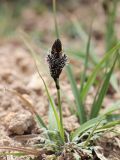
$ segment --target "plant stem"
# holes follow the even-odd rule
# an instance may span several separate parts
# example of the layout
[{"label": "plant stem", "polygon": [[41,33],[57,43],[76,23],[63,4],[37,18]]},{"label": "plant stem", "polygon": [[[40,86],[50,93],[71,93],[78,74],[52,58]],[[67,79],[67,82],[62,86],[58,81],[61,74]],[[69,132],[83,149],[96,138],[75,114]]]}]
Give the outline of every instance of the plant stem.
[{"label": "plant stem", "polygon": [[55,28],[55,32],[58,39],[59,37],[59,35],[57,22],[56,15],[56,0],[53,0],[53,10],[54,20]]},{"label": "plant stem", "polygon": [[64,133],[63,120],[62,109],[61,102],[60,89],[59,83],[59,79],[57,79],[56,82],[57,93],[58,103],[58,107],[60,119],[61,129],[61,134],[63,135],[61,135],[63,139],[64,140],[65,140],[64,137]]}]

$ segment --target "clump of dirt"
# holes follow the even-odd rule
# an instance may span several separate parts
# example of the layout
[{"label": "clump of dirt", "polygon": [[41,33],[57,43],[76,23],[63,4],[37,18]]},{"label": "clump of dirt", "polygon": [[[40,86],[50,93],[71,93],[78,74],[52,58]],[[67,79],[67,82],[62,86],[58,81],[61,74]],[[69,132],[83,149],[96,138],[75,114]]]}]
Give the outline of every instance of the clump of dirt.
[{"label": "clump of dirt", "polygon": [[8,128],[9,135],[21,135],[27,133],[25,134],[30,134],[32,129],[34,128],[35,124],[35,122],[33,118],[34,118],[32,114],[28,111],[24,110],[19,111],[21,112],[11,112],[6,116],[5,117],[4,122],[6,125],[7,130]]}]

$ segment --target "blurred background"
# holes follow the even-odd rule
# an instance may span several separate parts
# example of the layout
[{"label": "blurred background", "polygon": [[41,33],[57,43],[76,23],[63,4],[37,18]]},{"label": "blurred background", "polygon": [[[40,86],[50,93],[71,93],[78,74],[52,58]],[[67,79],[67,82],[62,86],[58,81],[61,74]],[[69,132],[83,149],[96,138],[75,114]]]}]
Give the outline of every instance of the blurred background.
[{"label": "blurred background", "polygon": [[[56,0],[56,15],[60,37],[63,44],[64,50],[69,56],[70,61],[73,65],[75,69],[75,75],[77,76],[80,71],[79,65],[85,61],[86,48],[88,40],[89,34],[91,34],[90,54],[89,63],[89,69],[92,69],[98,62],[106,51],[110,50],[116,43],[120,38],[120,1],[118,0],[65,0],[67,1],[61,0]],[[30,41],[34,44],[36,49],[37,48],[36,52],[41,53],[43,59],[50,48],[56,38],[54,19],[53,7],[52,0],[0,0],[0,44],[4,43],[5,44],[11,44],[18,50],[17,45],[22,42],[21,48],[23,48],[23,40],[21,42],[21,31],[28,36]],[[4,49],[9,47],[5,45]]]},{"label": "blurred background", "polygon": [[[92,34],[93,40],[95,44],[95,49],[99,55],[110,46],[106,46],[106,37],[108,41],[111,35],[112,39],[120,38],[120,32],[119,28],[120,20],[120,7],[119,0],[65,0],[67,1],[61,0],[57,0],[57,18],[59,31],[60,33],[60,37],[64,43],[66,47],[71,51],[76,51],[80,49],[80,45],[83,49],[86,43],[87,36],[90,31],[90,26],[93,22],[92,30],[93,30]],[[43,43],[44,45],[48,45],[52,43],[55,38],[55,34],[53,14],[52,4],[52,0],[0,0],[0,40],[3,40],[5,38],[10,39],[14,37],[18,38],[18,34],[19,30],[23,30],[28,33],[31,38],[35,40],[36,44]],[[112,33],[110,36],[108,32]]]}]

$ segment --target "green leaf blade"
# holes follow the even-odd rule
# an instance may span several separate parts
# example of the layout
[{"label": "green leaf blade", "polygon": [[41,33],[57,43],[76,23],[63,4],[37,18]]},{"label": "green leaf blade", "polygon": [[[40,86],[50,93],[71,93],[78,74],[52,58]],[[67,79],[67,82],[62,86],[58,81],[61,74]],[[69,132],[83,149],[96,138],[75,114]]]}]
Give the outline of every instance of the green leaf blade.
[{"label": "green leaf blade", "polygon": [[67,71],[68,78],[70,82],[71,86],[74,96],[76,103],[77,110],[80,122],[80,124],[82,124],[86,121],[86,117],[84,105],[83,105],[79,95],[79,90],[78,92],[77,84],[74,78],[73,73],[73,72],[70,65],[69,64],[66,68],[66,73]]},{"label": "green leaf blade", "polygon": [[83,73],[81,78],[81,82],[80,93],[80,95],[84,87],[85,79],[88,66],[88,62],[90,51],[90,47],[91,37],[92,31],[92,27],[91,25],[90,32],[88,38],[88,40],[86,48],[85,60],[84,64],[84,68]]}]

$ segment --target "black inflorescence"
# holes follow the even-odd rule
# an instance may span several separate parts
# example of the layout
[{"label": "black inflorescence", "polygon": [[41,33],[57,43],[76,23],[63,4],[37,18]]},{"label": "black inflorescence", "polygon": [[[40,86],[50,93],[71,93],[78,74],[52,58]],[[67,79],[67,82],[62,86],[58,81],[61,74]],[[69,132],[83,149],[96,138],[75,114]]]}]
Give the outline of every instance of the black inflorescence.
[{"label": "black inflorescence", "polygon": [[51,76],[55,81],[56,82],[60,75],[62,71],[62,70],[66,64],[67,60],[67,56],[66,55],[62,53],[62,44],[60,40],[61,39],[57,39],[57,41],[56,39],[51,49],[51,53],[47,55],[47,63],[48,61]]}]

